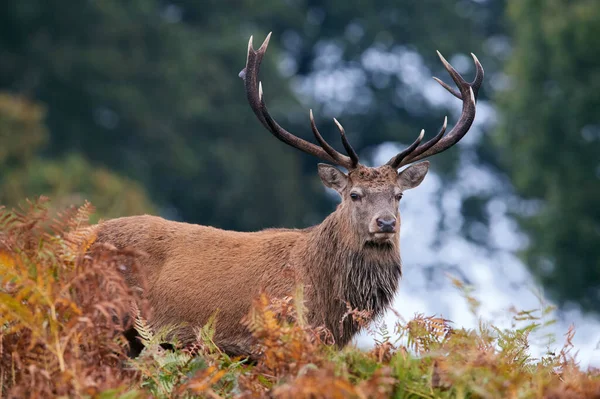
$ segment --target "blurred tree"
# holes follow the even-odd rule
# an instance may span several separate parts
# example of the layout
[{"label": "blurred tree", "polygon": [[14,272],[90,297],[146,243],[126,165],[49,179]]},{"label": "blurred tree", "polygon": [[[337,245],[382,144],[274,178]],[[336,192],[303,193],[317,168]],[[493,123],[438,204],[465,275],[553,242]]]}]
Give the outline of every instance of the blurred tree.
[{"label": "blurred tree", "polygon": [[2,179],[0,187],[0,203],[5,204],[15,205],[28,198],[41,194],[48,196],[52,201],[52,209],[61,210],[73,205],[80,206],[87,200],[93,203],[96,210],[92,220],[146,213],[155,213],[156,209],[147,196],[145,189],[138,183],[122,177],[103,168],[95,167],[77,154],[69,154],[64,159],[48,161],[37,159],[23,167],[8,173]]},{"label": "blurred tree", "polygon": [[32,102],[22,97],[11,95],[5,92],[0,92],[0,170],[6,170],[12,165],[24,164],[32,159],[37,151],[48,139],[48,135],[47,130],[43,122],[45,115],[45,109],[40,105]]},{"label": "blurred tree", "polygon": [[514,51],[507,69],[510,84],[499,98],[503,116],[498,138],[504,149],[504,161],[519,194],[526,198],[542,200],[529,206],[519,216],[525,230],[529,233],[531,242],[525,254],[526,262],[534,273],[548,288],[550,294],[561,303],[576,301],[592,311],[600,308],[600,45],[600,3],[595,0],[568,1],[512,0],[509,4],[508,14],[514,27]]},{"label": "blurred tree", "polygon": [[[206,27],[197,30],[179,22],[179,9],[171,4],[152,0],[119,1],[115,0],[67,3],[52,1],[28,0],[1,5],[5,9],[0,14],[0,87],[7,87],[35,98],[48,108],[47,124],[51,133],[50,145],[45,154],[49,157],[61,157],[70,152],[78,152],[96,164],[102,164],[144,184],[167,216],[224,226],[250,229],[275,224],[300,224],[309,196],[317,190],[306,185],[298,169],[298,156],[291,151],[282,151],[282,146],[264,132],[249,111],[238,74],[244,63],[245,41],[239,31],[240,10],[234,8],[229,19],[219,18],[218,12],[212,12]],[[276,58],[276,52],[265,64],[265,73],[273,76],[269,81],[271,103],[278,103],[277,93],[287,92],[272,67]],[[274,201],[288,206],[271,206]]]},{"label": "blurred tree", "polygon": [[74,154],[68,155],[65,160],[49,161],[36,157],[47,138],[47,130],[44,124],[45,111],[43,107],[24,98],[0,92],[0,171],[0,204],[11,206],[15,206],[26,198],[33,198],[42,194],[51,197],[54,209],[62,209],[71,205],[81,205],[87,199],[92,201],[97,210],[95,217],[111,217],[122,216],[136,213],[153,212],[155,208],[147,197],[144,189],[139,184],[123,178],[102,168],[95,168],[82,158]]}]

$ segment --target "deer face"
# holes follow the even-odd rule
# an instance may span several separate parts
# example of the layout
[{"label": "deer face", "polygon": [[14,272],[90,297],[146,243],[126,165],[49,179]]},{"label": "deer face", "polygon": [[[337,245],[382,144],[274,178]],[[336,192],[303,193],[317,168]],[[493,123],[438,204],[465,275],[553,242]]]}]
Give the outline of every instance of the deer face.
[{"label": "deer face", "polygon": [[337,191],[343,199],[339,210],[348,221],[361,243],[381,243],[390,242],[396,238],[400,228],[399,202],[405,190],[418,186],[423,180],[428,170],[429,162],[414,164],[398,173],[395,169],[387,165],[376,168],[366,167],[362,165],[346,174],[331,165],[319,164],[319,175],[324,185]]}]

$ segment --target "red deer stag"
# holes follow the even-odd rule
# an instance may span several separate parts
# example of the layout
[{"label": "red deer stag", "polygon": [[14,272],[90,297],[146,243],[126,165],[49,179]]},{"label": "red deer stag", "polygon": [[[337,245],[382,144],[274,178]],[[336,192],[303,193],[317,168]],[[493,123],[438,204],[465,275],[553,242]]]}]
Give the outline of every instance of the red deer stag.
[{"label": "red deer stag", "polygon": [[275,297],[290,295],[298,283],[304,286],[308,321],[313,325],[324,325],[330,330],[339,348],[346,345],[361,327],[350,317],[344,318],[348,305],[355,309],[370,311],[375,316],[381,314],[391,302],[401,277],[401,263],[399,239],[400,224],[399,203],[404,191],[419,186],[428,171],[429,162],[416,163],[399,172],[399,168],[446,150],[460,140],[472,125],[476,110],[475,102],[484,74],[482,66],[473,54],[476,70],[475,79],[470,84],[438,53],[439,57],[458,88],[454,89],[436,78],[439,83],[462,102],[462,114],[453,129],[445,136],[446,120],[437,136],[422,144],[424,132],[407,148],[379,167],[368,167],[360,164],[357,154],[348,142],[343,128],[335,118],[347,156],[338,152],[321,137],[310,112],[311,127],[319,147],[284,130],[269,114],[264,100],[262,86],[258,79],[259,69],[270,39],[270,33],[260,48],[255,51],[250,38],[245,69],[241,72],[250,106],[263,126],[281,141],[327,162],[347,169],[347,174],[328,164],[318,164],[318,173],[324,185],[337,191],[341,197],[341,203],[321,224],[303,229],[267,229],[256,232],[227,231],[211,227],[169,221],[155,216],[134,216],[109,220],[96,227],[97,241],[139,250],[148,255],[141,263],[148,282],[147,297],[153,308],[152,326],[186,323],[179,333],[184,342],[194,339],[193,327],[202,325],[218,310],[215,341],[224,351],[233,355],[248,354],[252,343],[251,335],[240,321],[248,314],[253,298],[262,290]]}]

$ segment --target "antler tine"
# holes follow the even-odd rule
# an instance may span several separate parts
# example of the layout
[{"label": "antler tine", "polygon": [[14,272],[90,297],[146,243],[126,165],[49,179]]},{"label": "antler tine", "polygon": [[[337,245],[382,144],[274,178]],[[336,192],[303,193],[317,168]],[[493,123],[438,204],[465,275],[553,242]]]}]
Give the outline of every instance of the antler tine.
[{"label": "antler tine", "polygon": [[346,162],[346,157],[341,154],[330,145],[326,141],[319,132],[314,119],[312,108],[309,112],[309,116],[312,130],[315,137],[323,149],[334,159],[335,159],[338,164],[342,164],[344,167],[352,165],[344,165]]},{"label": "antler tine", "polygon": [[[447,117],[444,118],[444,123],[438,134],[428,141],[419,147],[419,151],[426,151],[438,142],[439,142],[444,135],[447,127]],[[414,151],[416,147],[411,150],[412,145],[401,153],[396,156],[389,161],[387,164],[395,168],[398,168],[405,165],[402,161]]]},{"label": "antler tine", "polygon": [[341,139],[342,139],[342,143],[352,162],[352,168],[354,168],[358,166],[359,160],[358,155],[350,144],[345,133],[345,131],[343,127],[336,118],[332,118],[340,131]]},{"label": "antler tine", "polygon": [[484,70],[480,62],[474,53],[470,53],[474,61],[476,68],[476,75],[474,79],[470,84],[472,88],[475,98],[477,98],[479,90],[483,81],[484,77]]},{"label": "antler tine", "polygon": [[[476,56],[472,54],[476,68],[476,75],[474,79],[471,83],[466,82],[463,78],[445,59],[438,51],[439,57],[448,72],[459,89],[458,91],[437,78],[433,78],[453,95],[463,101],[463,105],[461,115],[458,121],[448,134],[444,136],[447,124],[447,118],[445,118],[444,125],[438,134],[433,138],[424,144],[416,147],[408,154],[406,149],[387,163],[398,168],[405,165],[409,164],[446,150],[458,142],[469,130],[474,120],[476,112],[476,98],[484,77],[484,70]],[[406,153],[401,159],[398,158],[404,153]]]},{"label": "antler tine", "polygon": [[246,93],[252,109],[262,124],[268,128],[266,121],[260,110],[260,96],[256,96],[259,91],[259,87],[258,75],[260,68],[260,66],[270,38],[270,32],[269,34],[259,49],[259,51],[254,50],[253,45],[253,36],[250,36],[248,44],[246,66],[238,75],[244,80],[246,88]]},{"label": "antler tine", "polygon": [[[482,83],[484,75],[484,71],[482,66],[475,54],[471,53],[471,55],[474,61],[476,69],[476,75],[474,79],[470,84],[474,91],[475,97],[477,97],[479,89]],[[447,70],[457,85],[460,87],[460,85],[466,83],[462,77],[447,61],[442,55],[439,51],[436,52]],[[457,98],[462,99],[460,92],[451,87],[440,79],[436,77],[432,78],[438,82],[438,83]]]},{"label": "antler tine", "polygon": [[462,97],[460,93],[455,89],[451,87],[440,79],[436,77],[434,77],[432,78],[448,91],[452,94],[459,99],[462,99]]},{"label": "antler tine", "polygon": [[271,117],[265,104],[262,86],[258,79],[261,63],[267,49],[271,34],[270,32],[267,37],[258,50],[254,50],[251,35],[248,45],[248,50],[246,63],[246,67],[240,72],[239,76],[244,80],[246,93],[250,105],[253,111],[259,120],[276,138],[293,147],[331,163],[350,169],[357,167],[353,159],[338,152],[326,142],[319,133],[311,116],[311,126],[314,126],[313,131],[321,147],[300,138],[294,135],[283,128]]},{"label": "antler tine", "polygon": [[[448,72],[455,83],[459,87],[467,82],[462,78],[462,77],[443,56],[440,52],[436,50],[438,56],[442,62],[445,68]],[[461,93],[452,88],[439,79],[434,77],[435,80],[439,83],[447,90],[452,93],[456,98],[462,99]]]},{"label": "antler tine", "polygon": [[388,161],[386,164],[396,169],[400,167],[401,161],[409,154],[416,149],[422,140],[424,136],[425,131],[422,129],[418,137],[411,145],[401,152]]}]

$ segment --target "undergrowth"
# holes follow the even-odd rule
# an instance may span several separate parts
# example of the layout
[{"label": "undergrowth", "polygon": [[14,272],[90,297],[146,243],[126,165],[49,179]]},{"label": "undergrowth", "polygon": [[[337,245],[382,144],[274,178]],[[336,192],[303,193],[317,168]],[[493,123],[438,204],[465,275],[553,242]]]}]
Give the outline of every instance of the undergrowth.
[{"label": "undergrowth", "polygon": [[[375,348],[365,351],[350,347],[340,351],[333,346],[331,336],[325,329],[307,325],[304,321],[301,290],[292,298],[273,299],[263,295],[257,298],[252,312],[245,321],[257,340],[256,355],[252,360],[228,357],[212,341],[218,320],[213,319],[197,331],[197,342],[189,348],[172,341],[172,351],[161,346],[172,334],[172,327],[153,332],[146,321],[150,311],[139,293],[143,291],[143,281],[134,290],[126,284],[120,273],[124,268],[138,268],[138,254],[105,246],[96,251],[88,251],[95,238],[92,229],[86,229],[92,206],[87,205],[50,217],[42,199],[15,211],[0,209],[0,397],[190,398],[194,397],[217,398],[386,398],[563,398],[600,397],[600,372],[580,369],[572,353],[574,329],[568,330],[562,351],[534,359],[529,352],[530,335],[544,327],[542,320],[546,312],[515,312],[515,328],[501,329],[482,322],[477,329],[455,329],[447,319],[418,315],[408,322],[400,321],[390,329],[379,327]],[[130,360],[123,331],[133,324],[140,335],[145,348],[139,357]],[[465,290],[468,302],[476,307],[476,299]]]}]

